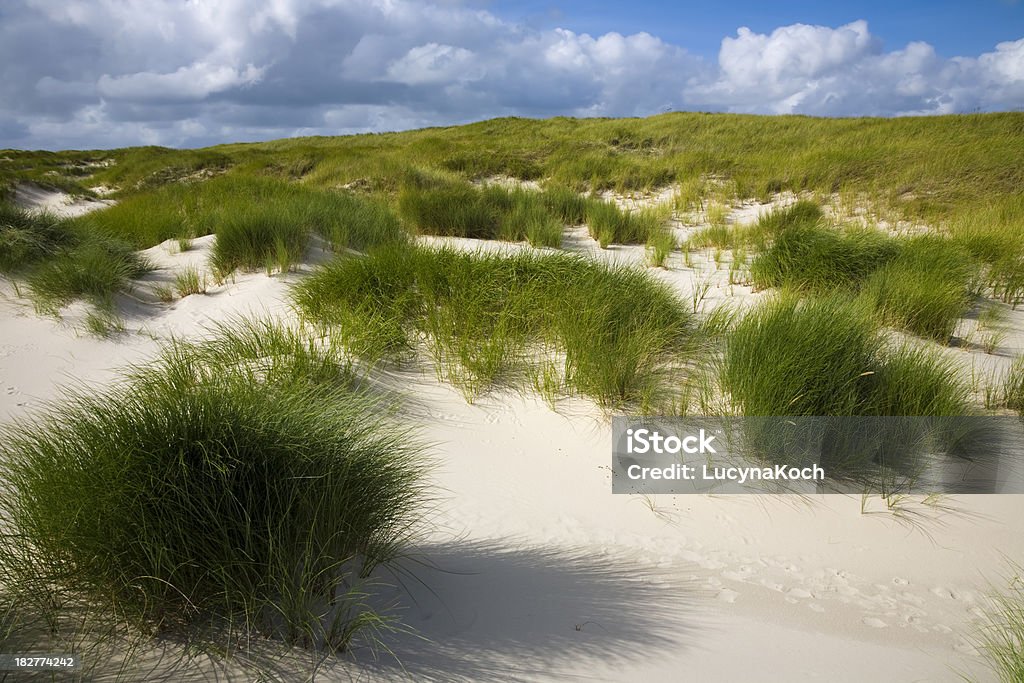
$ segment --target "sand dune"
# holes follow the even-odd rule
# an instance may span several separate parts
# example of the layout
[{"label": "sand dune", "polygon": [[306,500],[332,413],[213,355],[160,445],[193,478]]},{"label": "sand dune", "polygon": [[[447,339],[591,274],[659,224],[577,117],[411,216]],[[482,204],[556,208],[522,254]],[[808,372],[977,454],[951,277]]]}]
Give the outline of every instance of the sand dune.
[{"label": "sand dune", "polygon": [[[566,400],[554,411],[536,396],[490,395],[470,406],[456,389],[438,382],[430,371],[408,371],[393,379],[411,396],[407,417],[419,424],[438,461],[432,478],[441,498],[435,532],[415,549],[414,559],[432,565],[409,564],[423,585],[409,582],[393,596],[416,633],[390,643],[404,665],[340,662],[327,667],[326,678],[442,680],[606,680],[923,681],[957,680],[957,672],[988,676],[969,639],[988,581],[999,577],[1005,557],[1024,557],[1024,538],[1017,527],[1024,504],[1021,496],[949,496],[938,510],[907,500],[907,510],[923,513],[903,522],[880,501],[843,496],[612,496],[610,478],[610,424],[589,402]],[[213,237],[203,237],[184,253],[171,241],[145,252],[161,268],[142,280],[123,304],[128,332],[99,340],[76,331],[73,309],[63,322],[40,317],[6,285],[0,304],[0,421],[24,416],[72,382],[108,382],[119,367],[151,357],[162,338],[202,336],[211,324],[241,315],[291,318],[287,286],[303,275],[240,274],[204,293],[159,304],[152,291],[184,266],[203,269]],[[653,271],[687,298],[700,277],[713,282],[708,302],[749,302],[761,295],[729,282],[709,254],[691,269],[674,253],[668,269]],[[949,349],[965,368],[999,369],[1024,345],[1024,316],[1012,310],[1004,351],[991,356],[976,350]],[[69,202],[58,194],[22,187],[19,202],[72,215],[104,202]],[[602,258],[642,262],[643,246],[601,250],[580,230],[570,232],[566,247]],[[526,247],[466,240],[443,240],[464,248],[517,249]],[[746,207],[739,216],[746,221],[758,209]]]}]

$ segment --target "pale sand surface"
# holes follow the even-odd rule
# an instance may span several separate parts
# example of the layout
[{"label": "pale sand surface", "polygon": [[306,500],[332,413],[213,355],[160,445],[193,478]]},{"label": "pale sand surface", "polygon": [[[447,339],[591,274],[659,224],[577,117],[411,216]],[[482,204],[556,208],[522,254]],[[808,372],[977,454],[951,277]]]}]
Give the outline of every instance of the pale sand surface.
[{"label": "pale sand surface", "polygon": [[[36,211],[50,213],[64,217],[74,217],[83,215],[89,212],[113,204],[112,200],[98,200],[85,197],[75,198],[59,191],[48,189],[32,183],[21,183],[15,189],[13,200],[16,206]],[[101,186],[99,194],[109,193],[109,189]]]},{"label": "pale sand surface", "polygon": [[[418,636],[397,636],[390,644],[405,665],[340,662],[325,667],[325,680],[411,679],[415,680],[786,681],[955,681],[961,671],[992,680],[969,642],[989,581],[999,581],[1007,559],[1024,560],[1024,536],[1020,532],[1024,495],[946,497],[947,512],[910,506],[923,513],[913,524],[901,523],[875,498],[863,515],[859,496],[612,496],[610,476],[610,423],[591,403],[563,401],[556,412],[537,397],[499,394],[470,403],[426,368],[391,378],[409,396],[407,418],[419,424],[437,465],[431,476],[439,497],[434,530],[415,550],[408,568],[422,583],[407,578],[393,596]],[[152,285],[173,280],[173,271],[190,265],[203,270],[213,237],[205,237],[184,254],[170,241],[145,252],[162,269],[148,276],[124,302],[128,332],[103,341],[82,334],[73,308],[61,322],[41,317],[5,283],[0,300],[0,423],[27,415],[72,382],[109,383],[118,367],[151,358],[161,338],[203,336],[210,325],[242,314],[295,319],[288,302],[288,285],[303,275],[247,274],[170,304],[153,303]],[[728,283],[726,265],[717,270],[709,253],[695,256],[692,270],[674,253],[668,269],[651,271],[689,298],[695,277],[714,279],[705,307],[730,300],[744,306],[764,295]],[[1004,344],[992,356],[973,348],[948,349],[965,367],[998,372],[1023,345],[1024,317],[1012,311]],[[641,246],[601,250],[577,227],[566,241],[567,248],[622,262],[643,259]],[[444,239],[460,248],[521,249],[529,247]],[[314,248],[310,262],[324,257]]]}]

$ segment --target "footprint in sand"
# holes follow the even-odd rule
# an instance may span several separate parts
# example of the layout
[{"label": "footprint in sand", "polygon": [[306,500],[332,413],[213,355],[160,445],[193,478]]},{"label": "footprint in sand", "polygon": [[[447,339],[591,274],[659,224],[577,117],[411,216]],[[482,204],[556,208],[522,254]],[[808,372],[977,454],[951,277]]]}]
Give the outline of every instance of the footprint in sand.
[{"label": "footprint in sand", "polygon": [[880,619],[873,617],[866,617],[862,619],[862,623],[870,627],[879,629],[888,627],[888,624]]},{"label": "footprint in sand", "polygon": [[907,579],[899,577],[894,577],[892,580],[893,584],[901,586],[909,585],[909,581]]},{"label": "footprint in sand", "polygon": [[724,588],[717,593],[717,599],[730,604],[735,603],[740,594],[732,589]]}]

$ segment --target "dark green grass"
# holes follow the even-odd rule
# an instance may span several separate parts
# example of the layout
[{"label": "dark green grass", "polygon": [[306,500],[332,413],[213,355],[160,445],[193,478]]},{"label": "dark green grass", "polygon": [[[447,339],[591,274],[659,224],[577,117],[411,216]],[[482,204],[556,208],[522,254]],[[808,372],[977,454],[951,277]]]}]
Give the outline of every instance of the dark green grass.
[{"label": "dark green grass", "polygon": [[177,183],[129,196],[115,206],[80,219],[81,230],[110,233],[128,241],[140,249],[171,238],[186,239],[214,232],[217,236],[211,258],[214,269],[224,276],[236,270],[287,270],[304,259],[313,233],[321,234],[335,250],[351,249],[364,250],[383,243],[404,241],[408,238],[397,218],[385,205],[373,199],[309,188],[269,178],[236,177],[228,175],[203,182]]},{"label": "dark green grass", "polygon": [[287,207],[270,204],[253,211],[244,211],[226,216],[216,224],[216,237],[210,257],[212,268],[223,277],[238,269],[250,271],[266,268],[268,273],[276,269],[285,272],[303,260],[309,244],[311,230],[306,223],[289,211]]},{"label": "dark green grass", "polygon": [[671,387],[680,365],[692,357],[696,334],[692,317],[669,289],[637,269],[605,266],[571,255],[523,253],[511,256],[471,254],[448,250],[390,248],[368,256],[336,259],[296,286],[296,304],[309,318],[335,327],[348,350],[367,360],[396,362],[427,354],[441,375],[473,397],[496,386],[527,387],[538,373],[547,373],[548,387],[557,375],[557,394],[584,394],[604,406],[635,405],[651,407]]},{"label": "dark green grass", "polygon": [[751,263],[751,277],[758,288],[785,287],[808,293],[825,293],[835,290],[861,294],[886,323],[923,337],[945,343],[951,338],[960,317],[968,310],[976,280],[980,279],[980,266],[960,242],[943,236],[929,235],[897,239],[872,229],[841,229],[828,226],[821,219],[820,211],[810,203],[801,202],[790,209],[763,216],[757,227],[766,234],[773,235],[770,246]]},{"label": "dark green grass", "polygon": [[275,179],[228,175],[201,182],[177,183],[124,197],[117,205],[80,219],[87,228],[113,234],[142,249],[172,238],[190,238],[213,233],[218,235],[214,258],[215,267],[229,272],[235,268],[260,269],[272,262],[274,266],[286,268],[302,259],[312,233],[319,233],[336,249],[364,250],[385,242],[402,241],[407,237],[394,214],[384,205],[372,199],[331,191],[320,190]]},{"label": "dark green grass", "polygon": [[747,314],[729,336],[723,364],[722,383],[740,414],[764,416],[922,416],[967,414],[969,406],[968,391],[953,365],[932,351],[887,348],[870,307],[839,294],[803,300],[791,291],[768,300]]},{"label": "dark green grass", "polygon": [[586,207],[586,220],[591,237],[599,242],[602,248],[606,248],[611,244],[646,244],[664,230],[664,223],[668,216],[664,209],[648,208],[632,211],[622,210],[614,202],[591,200]]},{"label": "dark green grass", "polygon": [[70,230],[66,221],[49,214],[30,213],[0,200],[0,274],[12,274],[24,271],[39,262],[51,258],[77,241],[76,235]]},{"label": "dark green grass", "polygon": [[543,190],[542,201],[549,211],[567,225],[580,225],[585,223],[587,206],[590,200],[574,190],[568,187],[556,185],[550,185]]},{"label": "dark green grass", "polygon": [[953,334],[959,319],[966,313],[972,300],[972,280],[979,268],[955,243],[947,239],[931,236],[923,236],[901,241],[898,256],[872,274],[864,286],[864,295],[881,314],[886,322],[923,337],[946,343]]},{"label": "dark green grass", "polygon": [[789,208],[770,212],[759,219],[757,226],[758,231],[773,238],[770,247],[755,258],[751,265],[751,277],[758,288],[787,287],[808,292],[823,292],[836,288],[853,288],[859,286],[869,275],[897,254],[896,242],[879,231],[863,229],[841,231],[825,225],[819,206],[810,202],[802,201]]},{"label": "dark green grass", "polygon": [[421,495],[419,449],[382,411],[381,406],[353,387],[344,362],[316,336],[263,323],[251,323],[222,331],[206,343],[170,345],[156,363],[134,370],[124,382],[101,394],[84,391],[70,394],[39,417],[4,427],[0,448],[4,483],[3,518],[14,534],[4,540],[5,588],[48,586],[45,593],[16,596],[57,624],[63,605],[75,603],[139,633],[183,635],[192,643],[215,643],[221,653],[248,647],[250,638],[270,638],[331,651],[347,648],[362,627],[382,625],[384,617],[361,604],[365,579],[374,567],[394,560],[416,526]]},{"label": "dark green grass", "polygon": [[791,206],[773,210],[758,217],[757,226],[763,231],[772,235],[777,235],[787,229],[818,225],[824,218],[821,208],[817,203],[807,200],[800,200]]},{"label": "dark green grass", "polygon": [[54,315],[63,307],[77,300],[86,300],[95,307],[86,320],[91,332],[111,331],[119,328],[119,320],[113,310],[113,297],[131,287],[131,281],[149,270],[149,264],[125,243],[102,233],[85,230],[76,222],[50,215],[28,212],[0,203],[0,272],[28,284],[28,292],[39,311]]},{"label": "dark green grass", "polygon": [[560,193],[541,193],[521,188],[510,189],[496,185],[479,188],[463,182],[420,178],[410,182],[402,189],[398,199],[399,210],[404,219],[421,234],[510,241],[528,241],[532,246],[561,247],[564,215],[573,218],[578,212],[567,196]]},{"label": "dark green grass", "polygon": [[452,184],[447,186],[428,188],[408,186],[402,190],[398,198],[400,215],[421,233],[444,236],[466,237],[481,239],[496,239],[499,233],[500,215],[494,206],[485,201],[481,191],[469,185]]},{"label": "dark green grass", "polygon": [[62,252],[32,270],[27,277],[30,293],[38,308],[47,313],[55,314],[63,307],[76,300],[84,299],[102,308],[110,308],[113,295],[129,288],[132,280],[141,276],[151,268],[146,261],[122,242],[94,237]]}]

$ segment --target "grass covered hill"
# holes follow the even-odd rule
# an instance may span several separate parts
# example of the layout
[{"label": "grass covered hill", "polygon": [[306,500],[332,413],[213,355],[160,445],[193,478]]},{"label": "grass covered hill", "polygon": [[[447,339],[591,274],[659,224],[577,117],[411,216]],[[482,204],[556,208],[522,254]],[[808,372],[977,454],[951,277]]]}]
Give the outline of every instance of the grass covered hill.
[{"label": "grass covered hill", "polygon": [[425,168],[471,178],[498,175],[550,181],[579,189],[650,189],[711,176],[728,182],[737,197],[764,197],[782,190],[863,193],[908,215],[935,220],[961,218],[972,210],[984,209],[995,220],[1020,216],[1024,175],[1024,112],[887,119],[822,119],[799,116],[774,117],[722,114],[674,113],[642,119],[495,119],[464,126],[382,134],[287,139],[253,144],[230,144],[192,151],[150,147],[84,152],[25,152],[8,150],[0,153],[0,185],[27,178],[72,190],[103,185],[128,193],[189,177],[203,177],[224,172],[277,176],[324,188],[352,185],[373,192],[396,194],[410,171]]}]

